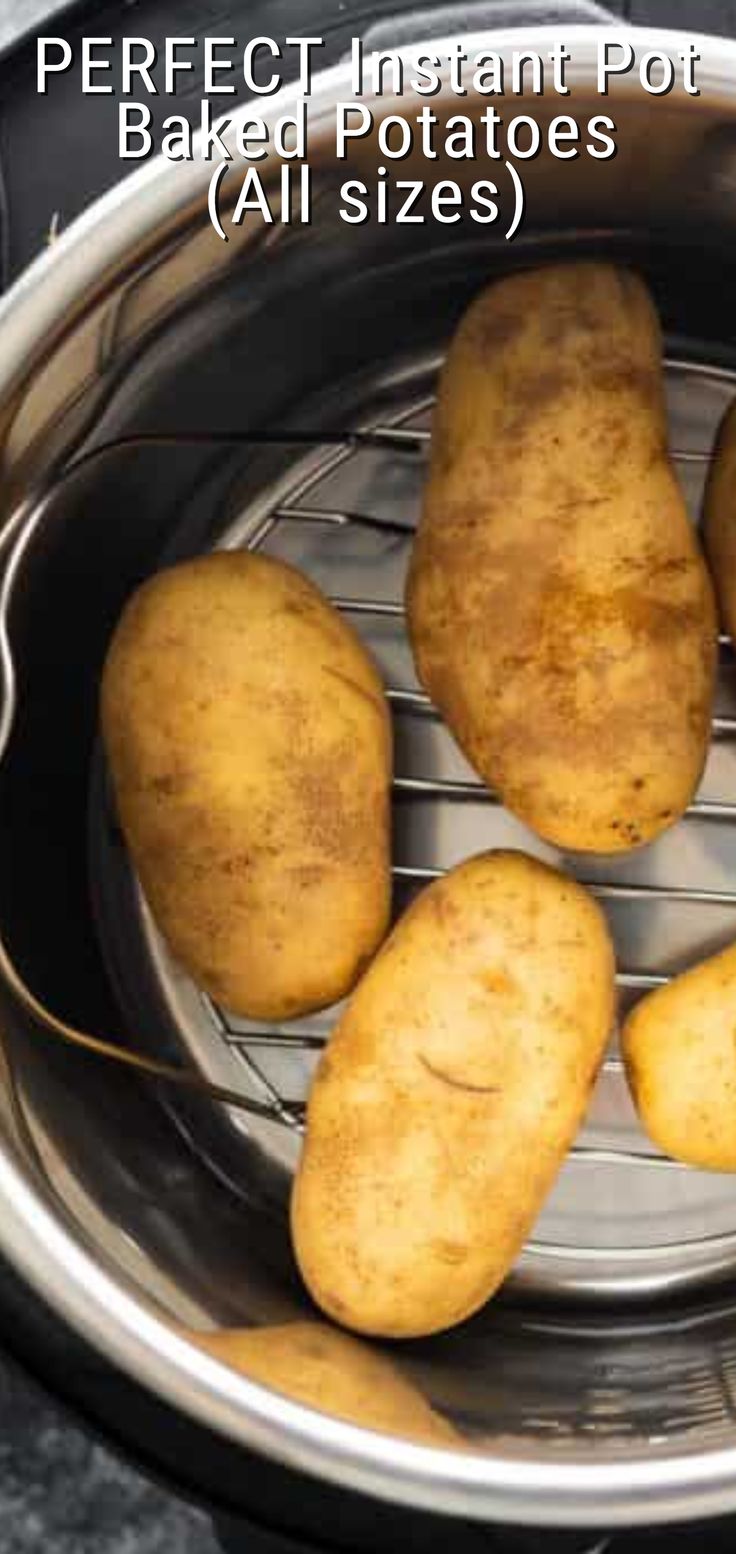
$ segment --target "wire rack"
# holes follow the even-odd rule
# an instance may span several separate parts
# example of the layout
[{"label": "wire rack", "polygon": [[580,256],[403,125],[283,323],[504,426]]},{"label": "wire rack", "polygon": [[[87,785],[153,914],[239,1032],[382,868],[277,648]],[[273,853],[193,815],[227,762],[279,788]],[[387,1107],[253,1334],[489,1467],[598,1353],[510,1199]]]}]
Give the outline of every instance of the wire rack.
[{"label": "wire rack", "polygon": [[[614,860],[564,856],[546,847],[514,820],[467,766],[426,694],[417,685],[403,621],[403,583],[425,475],[437,365],[437,357],[376,386],[350,431],[290,438],[292,462],[262,490],[249,485],[219,542],[222,547],[265,550],[304,568],[360,633],[382,667],[395,730],[394,825],[394,882],[397,907],[463,857],[492,846],[517,846],[558,864],[586,884],[606,909],[616,941],[620,1003],[625,1007],[681,969],[736,937],[736,788],[736,662],[728,639],[721,637],[711,753],[703,783],[681,823],[650,847]],[[309,1019],[265,1027],[233,1016],[184,983],[139,896],[144,937],[169,1009],[194,1062],[210,1081],[245,1086],[261,1111],[294,1141],[282,1164],[296,1161],[311,1074],[336,1018],[335,1009]],[[635,1168],[637,1180],[658,1178],[662,1188],[635,1190],[651,1198],[646,1235],[629,1253],[635,1261],[657,1247],[656,1227],[672,1199],[685,1203],[684,1219],[672,1232],[677,1244],[736,1255],[736,1203],[729,1215],[720,1180],[714,1213],[687,1199],[695,1173],[660,1155],[637,1129],[614,1032],[605,1060],[592,1116],[562,1174],[585,1167],[589,1219],[603,1173]],[[736,373],[673,356],[666,363],[674,458],[693,517],[697,519],[716,426],[736,390]],[[559,1235],[531,1243],[531,1253],[560,1253]],[[259,1125],[241,1116],[230,1120],[253,1135]],[[588,1256],[584,1237],[575,1233],[576,1252]]]}]

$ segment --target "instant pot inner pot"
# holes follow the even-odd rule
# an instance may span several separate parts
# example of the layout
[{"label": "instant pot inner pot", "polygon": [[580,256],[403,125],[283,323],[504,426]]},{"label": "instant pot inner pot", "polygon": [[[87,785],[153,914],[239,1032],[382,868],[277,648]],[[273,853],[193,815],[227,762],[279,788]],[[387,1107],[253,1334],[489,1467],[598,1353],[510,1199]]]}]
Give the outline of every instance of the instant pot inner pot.
[{"label": "instant pot inner pot", "polygon": [[[647,120],[624,96],[615,104],[622,152],[612,163],[571,167],[542,158],[528,167],[530,224],[512,246],[472,225],[350,229],[329,215],[335,168],[316,155],[325,201],[309,228],[246,229],[226,257],[203,222],[162,237],[160,248],[81,314],[19,401],[7,441],[23,483],[39,498],[6,586],[7,630],[17,675],[17,720],[0,776],[3,860],[0,902],[9,945],[33,989],[58,1013],[108,1037],[197,1065],[209,1078],[268,1104],[273,1118],[258,1119],[170,1089],[164,1092],[28,1029],[8,1005],[16,1126],[31,1169],[44,1173],[58,1209],[117,1278],[189,1325],[277,1323],[309,1312],[289,1254],[286,1207],[310,1077],[335,1011],[265,1030],[215,1007],[175,966],[140,897],[113,814],[97,733],[97,692],[105,646],[124,600],[140,578],[164,562],[215,546],[255,548],[302,565],[358,628],[384,670],[396,728],[395,911],[436,874],[483,847],[519,846],[569,868],[601,897],[617,943],[621,1008],[683,967],[736,937],[736,659],[723,641],[711,754],[702,787],[685,820],[649,848],[620,859],[560,857],[525,830],[485,793],[417,686],[403,628],[402,584],[424,476],[437,368],[451,330],[471,295],[495,272],[561,255],[609,255],[639,266],[651,282],[665,323],[672,450],[695,521],[718,419],[736,391],[736,327],[728,168],[735,142],[707,102],[661,102]],[[682,1169],[658,1157],[639,1131],[627,1096],[614,1032],[585,1128],[503,1297],[458,1332],[391,1351],[395,1360],[478,1447],[584,1462],[593,1449],[613,1461],[731,1443],[736,1392],[736,1194],[730,1179]]]}]

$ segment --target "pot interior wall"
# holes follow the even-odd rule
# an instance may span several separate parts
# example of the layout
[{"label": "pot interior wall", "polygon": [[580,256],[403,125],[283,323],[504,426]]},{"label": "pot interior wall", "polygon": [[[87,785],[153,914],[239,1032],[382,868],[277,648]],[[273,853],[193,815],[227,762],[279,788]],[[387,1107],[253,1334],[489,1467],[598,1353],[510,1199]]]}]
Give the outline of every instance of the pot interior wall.
[{"label": "pot interior wall", "polygon": [[[18,714],[0,777],[0,917],[20,969],[50,1008],[113,1039],[177,1055],[176,1041],[143,971],[127,986],[108,929],[101,933],[96,851],[101,837],[89,819],[99,800],[96,694],[107,640],[124,600],[137,581],[166,559],[213,545],[236,513],[293,462],[307,434],[342,430],[362,379],[378,365],[399,381],[403,362],[441,346],[470,297],[491,274],[558,255],[606,254],[638,265],[652,284],[668,334],[683,355],[736,367],[734,133],[724,104],[673,100],[654,109],[622,92],[613,100],[622,150],[613,163],[564,165],[542,156],[527,168],[529,225],[512,246],[468,223],[455,228],[351,229],[329,216],[336,177],[325,143],[313,156],[319,194],[312,227],[263,233],[250,225],[223,252],[199,216],[177,234],[167,234],[158,257],[108,283],[48,349],[5,422],[7,479],[14,492],[49,491],[17,572],[7,618],[18,678]],[[289,1255],[282,1197],[258,1148],[229,1156],[218,1121],[201,1104],[182,1105],[96,1060],[62,1049],[6,1009],[27,1135],[59,1207],[102,1261],[174,1319],[197,1326],[278,1322],[309,1312]],[[731,1444],[736,1393],[736,1282],[708,1295],[626,1311],[501,1300],[458,1332],[401,1350],[396,1362],[475,1444],[578,1461],[594,1450],[611,1461]],[[371,146],[340,171],[340,180],[377,159]],[[600,111],[600,102],[580,90],[569,112]],[[83,453],[73,472],[61,474],[66,460]]]}]

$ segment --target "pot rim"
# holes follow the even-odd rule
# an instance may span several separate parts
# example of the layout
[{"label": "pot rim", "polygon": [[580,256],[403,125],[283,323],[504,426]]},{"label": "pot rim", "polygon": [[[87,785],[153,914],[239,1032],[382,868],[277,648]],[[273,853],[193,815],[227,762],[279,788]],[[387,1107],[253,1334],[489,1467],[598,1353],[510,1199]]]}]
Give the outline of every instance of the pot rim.
[{"label": "pot rim", "polygon": [[[306,1408],[226,1367],[189,1341],[159,1314],[153,1304],[107,1273],[59,1216],[11,1140],[0,1140],[0,1248],[27,1282],[90,1343],[144,1386],[210,1429],[293,1468],[382,1499],[468,1517],[543,1527],[624,1527],[720,1515],[736,1508],[736,1449],[674,1451],[645,1460],[601,1462],[597,1455],[576,1463],[546,1458],[502,1441],[490,1451],[438,1449],[379,1434]],[[203,201],[211,170],[209,163],[171,164],[159,156],[133,172],[80,216],[54,245],[31,264],[0,303],[0,407],[19,390],[81,299],[86,306],[134,250]],[[700,100],[734,98],[736,44],[687,31],[700,52]],[[547,49],[560,40],[560,25],[462,34],[468,49],[491,48],[502,53],[522,44]],[[315,77],[309,113],[314,136],[339,97],[351,96],[348,64],[342,62]],[[574,54],[567,73],[570,84],[589,80],[602,28],[573,26],[564,29]],[[235,121],[257,111],[269,124],[293,105],[298,93],[291,87],[226,115]],[[675,54],[683,32],[618,26],[640,46]],[[25,523],[10,555],[10,573],[24,546]],[[431,48],[441,52],[455,40],[432,37]],[[628,77],[615,88],[615,96],[635,90]],[[382,98],[379,107],[391,112],[391,99]],[[18,512],[7,521],[17,527]]]}]

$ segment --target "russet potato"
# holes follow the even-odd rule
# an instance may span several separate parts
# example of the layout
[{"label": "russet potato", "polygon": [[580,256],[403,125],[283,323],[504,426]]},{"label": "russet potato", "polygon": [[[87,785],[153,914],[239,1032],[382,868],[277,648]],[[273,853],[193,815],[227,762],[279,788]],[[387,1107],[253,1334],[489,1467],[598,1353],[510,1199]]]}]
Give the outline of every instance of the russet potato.
[{"label": "russet potato", "polygon": [[716,626],[711,586],[668,452],[660,324],[645,285],[635,273],[603,262],[570,262],[518,273],[493,283],[476,298],[459,325],[442,373],[432,435],[431,467],[407,584],[408,623],[419,677],[475,769],[516,815],[547,841],[565,849],[615,853],[649,842],[683,814],[699,782],[707,752],[716,655]]},{"label": "russet potato", "polygon": [[640,1001],[626,1020],[622,1034],[622,1046],[629,1085],[645,1131],[664,1153],[691,1166],[717,1171],[736,1172],[736,946],[731,946],[677,977]]},{"label": "russet potato", "polygon": [[482,1306],[502,1282],[523,1245],[582,1119],[612,1023],[614,1000],[613,952],[601,910],[583,887],[524,854],[500,851],[476,856],[424,890],[405,913],[355,991],[321,1058],[308,1103],[306,1137],[292,1198],[292,1235],[297,1260],[308,1290],[326,1314],[350,1329],[379,1336],[405,1338],[431,1334],[459,1322]]},{"label": "russet potato", "polygon": [[322,1321],[305,1320],[247,1329],[225,1329],[187,1334],[217,1359],[251,1379],[285,1394],[288,1398],[362,1427],[427,1444],[458,1447],[464,1443],[451,1424],[433,1409],[415,1385],[386,1354]]},{"label": "russet potato", "polygon": [[127,604],[109,649],[102,682],[102,728],[121,824],[153,916],[179,961],[204,990],[237,1014],[275,1021],[328,1005],[347,993],[385,935],[390,912],[390,720],[379,674],[352,630],[314,585],[294,568],[264,556],[223,551],[164,570],[143,584]]}]

